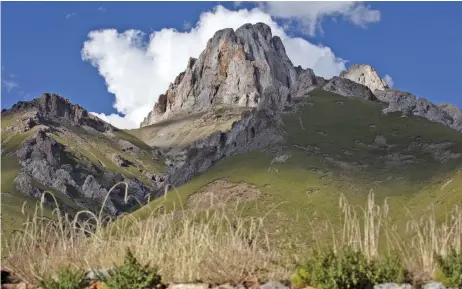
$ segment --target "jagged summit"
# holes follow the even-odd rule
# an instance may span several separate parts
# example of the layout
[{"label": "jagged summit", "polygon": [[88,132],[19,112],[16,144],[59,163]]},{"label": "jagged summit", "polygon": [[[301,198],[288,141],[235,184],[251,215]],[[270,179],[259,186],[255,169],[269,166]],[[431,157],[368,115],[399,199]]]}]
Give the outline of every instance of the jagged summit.
[{"label": "jagged summit", "polygon": [[10,114],[15,114],[19,112],[25,112],[25,115],[28,119],[29,125],[33,126],[34,124],[52,122],[56,122],[64,124],[70,124],[80,126],[87,126],[102,132],[114,129],[111,125],[103,121],[91,114],[85,109],[77,104],[73,104],[67,99],[55,93],[43,93],[41,96],[30,101],[20,101],[15,104],[9,109],[3,109],[2,114],[6,116]]},{"label": "jagged summit", "polygon": [[373,93],[377,90],[384,90],[390,88],[384,80],[380,78],[378,74],[374,68],[367,64],[352,64],[346,71],[341,72],[340,77],[344,78],[349,79],[355,82],[363,85],[369,88]]},{"label": "jagged summit", "polygon": [[270,27],[262,23],[246,24],[236,30],[230,29],[219,30],[208,42],[206,47],[197,60],[190,59],[185,71],[179,74],[165,93],[159,96],[158,102],[140,126],[147,126],[167,117],[181,110],[192,110],[197,111],[216,104],[226,104],[251,107],[281,107],[291,99],[291,89],[297,81],[297,73],[287,54],[280,38],[272,35]]}]

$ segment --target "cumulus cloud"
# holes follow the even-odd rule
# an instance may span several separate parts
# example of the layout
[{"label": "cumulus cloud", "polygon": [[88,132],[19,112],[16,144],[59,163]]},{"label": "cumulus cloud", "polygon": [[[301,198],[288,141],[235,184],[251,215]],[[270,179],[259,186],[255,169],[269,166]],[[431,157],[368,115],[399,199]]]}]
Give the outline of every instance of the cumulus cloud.
[{"label": "cumulus cloud", "polygon": [[109,92],[115,95],[114,107],[122,116],[116,114],[106,115],[95,113],[94,114],[118,127],[129,128],[138,127],[140,123],[152,108],[159,95],[165,91],[176,76],[185,69],[189,57],[198,57],[205,47],[207,42],[218,29],[231,28],[236,29],[246,23],[264,22],[271,27],[273,35],[278,36],[282,39],[289,57],[295,65],[300,65],[304,68],[312,68],[317,75],[329,78],[338,74],[345,69],[345,61],[337,57],[330,48],[315,45],[301,38],[291,37],[286,34],[283,28],[272,19],[271,15],[257,8],[251,10],[243,9],[236,11],[229,10],[221,6],[217,6],[214,10],[202,13],[197,23],[190,30],[183,32],[168,28],[153,32],[149,36],[138,30],[129,30],[121,33],[114,29],[95,30],[89,33],[88,38],[82,49],[82,59],[89,62],[98,69],[100,75],[104,78]]},{"label": "cumulus cloud", "polygon": [[365,27],[369,24],[379,22],[381,16],[380,11],[372,9],[360,2],[349,1],[335,2],[310,2],[297,2],[286,1],[282,2],[262,2],[258,4],[264,11],[279,19],[290,19],[297,20],[300,30],[306,34],[314,36],[317,30],[322,31],[321,23],[324,18],[329,17],[341,17],[350,21],[354,24],[361,27]]},{"label": "cumulus cloud", "polygon": [[394,85],[394,83],[392,77],[390,75],[386,74],[383,79],[387,84],[391,89]]}]

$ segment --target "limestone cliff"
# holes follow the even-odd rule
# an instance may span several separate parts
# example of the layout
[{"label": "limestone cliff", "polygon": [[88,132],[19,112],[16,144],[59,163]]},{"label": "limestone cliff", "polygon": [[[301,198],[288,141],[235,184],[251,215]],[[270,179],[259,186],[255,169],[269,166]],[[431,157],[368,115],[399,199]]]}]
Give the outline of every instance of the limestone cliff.
[{"label": "limestone cliff", "polygon": [[385,81],[381,79],[376,71],[370,65],[362,64],[354,64],[340,74],[340,78],[345,78],[368,87],[373,93],[377,90],[383,90],[389,88]]},{"label": "limestone cliff", "polygon": [[231,104],[240,106],[264,108],[268,107],[279,108],[291,101],[291,89],[297,81],[297,73],[287,54],[280,38],[272,35],[270,28],[261,22],[254,25],[246,24],[236,30],[228,29],[217,31],[213,37],[208,42],[206,48],[197,59],[190,59],[187,65],[186,70],[178,75],[165,94],[160,95],[158,101],[150,113],[140,125],[147,126],[181,111],[199,111],[213,104]]}]

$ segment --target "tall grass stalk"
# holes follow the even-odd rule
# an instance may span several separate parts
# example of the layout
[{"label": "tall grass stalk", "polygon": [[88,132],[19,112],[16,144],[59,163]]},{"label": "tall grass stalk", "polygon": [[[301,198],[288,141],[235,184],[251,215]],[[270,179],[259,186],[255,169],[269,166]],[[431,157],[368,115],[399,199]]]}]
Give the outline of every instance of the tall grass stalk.
[{"label": "tall grass stalk", "polygon": [[71,265],[84,270],[111,267],[122,262],[127,246],[131,249],[142,263],[149,262],[158,266],[163,279],[172,282],[184,282],[200,280],[207,282],[237,281],[247,274],[258,274],[265,278],[283,278],[289,275],[288,266],[283,257],[270,247],[266,233],[263,228],[264,220],[260,218],[247,218],[230,214],[225,209],[213,210],[198,210],[194,208],[167,212],[154,211],[145,219],[139,220],[132,216],[113,222],[103,221],[104,217],[101,210],[98,215],[88,212],[80,212],[90,217],[83,221],[77,216],[71,218],[57,209],[53,212],[55,219],[45,220],[40,213],[40,208],[36,209],[35,213],[25,225],[23,230],[14,236],[6,245],[8,255],[2,262],[7,268],[19,274],[29,281],[35,280],[58,271],[59,267]]}]

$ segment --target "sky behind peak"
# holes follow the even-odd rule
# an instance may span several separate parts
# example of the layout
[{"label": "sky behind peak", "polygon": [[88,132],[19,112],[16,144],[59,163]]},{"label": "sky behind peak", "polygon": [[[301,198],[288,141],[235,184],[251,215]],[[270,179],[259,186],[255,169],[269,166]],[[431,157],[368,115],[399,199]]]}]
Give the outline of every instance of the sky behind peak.
[{"label": "sky behind peak", "polygon": [[216,30],[229,27],[236,28],[247,22],[264,22],[272,28],[273,35],[280,36],[294,65],[311,68],[319,75],[330,77],[354,63],[371,64],[383,78],[394,87],[428,99],[436,103],[450,103],[462,107],[462,94],[459,87],[462,62],[462,2],[238,2],[2,2],[1,7],[1,49],[2,65],[1,76],[2,108],[8,108],[19,100],[29,100],[38,96],[43,92],[57,92],[118,127],[127,128],[136,127],[177,74],[184,70],[188,58],[198,56]]}]

